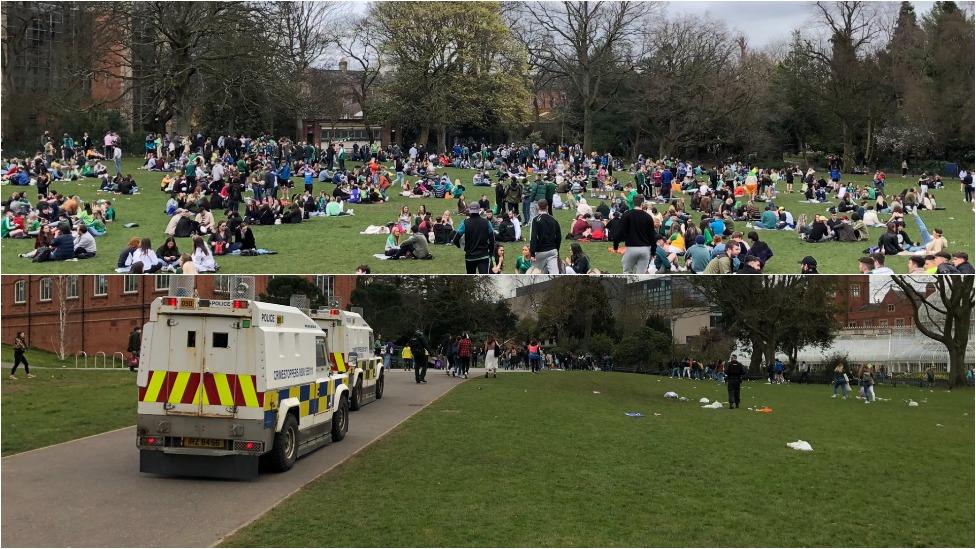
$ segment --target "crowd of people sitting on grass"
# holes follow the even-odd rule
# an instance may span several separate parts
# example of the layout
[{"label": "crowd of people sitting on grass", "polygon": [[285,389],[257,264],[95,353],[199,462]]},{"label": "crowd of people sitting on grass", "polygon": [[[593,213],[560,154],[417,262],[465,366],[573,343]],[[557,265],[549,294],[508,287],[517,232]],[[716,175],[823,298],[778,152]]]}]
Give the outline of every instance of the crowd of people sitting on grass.
[{"label": "crowd of people sitting on grass", "polygon": [[[565,272],[566,265],[589,266],[582,248],[562,260],[548,233],[540,251],[530,244],[543,201],[548,219],[555,210],[572,210],[576,215],[566,234],[553,219],[540,229],[559,232],[559,240],[612,243],[611,252],[621,253],[625,273],[685,271],[700,273],[761,272],[773,254],[758,235],[764,230],[794,230],[801,240],[812,243],[866,241],[870,227],[886,227],[877,247],[866,253],[937,255],[947,243],[938,228],[929,233],[918,212],[939,210],[933,191],[946,187],[939,175],[924,173],[915,186],[894,194],[885,194],[887,174],[877,170],[871,185],[848,185],[837,162],[832,162],[822,177],[813,169],[761,167],[733,161],[708,167],[674,158],[652,159],[641,155],[629,166],[611,154],[585,153],[580,146],[496,145],[460,143],[440,153],[413,144],[406,152],[392,146],[327,143],[320,146],[267,135],[208,137],[199,133],[185,136],[147,134],[143,169],[164,173],[159,188],[169,195],[164,211],[171,218],[165,235],[179,237],[212,235],[224,221],[232,238],[216,251],[217,255],[255,250],[235,233],[238,223],[261,226],[301,223],[311,218],[355,215],[353,206],[385,203],[393,191],[404,197],[455,202],[441,216],[428,211],[426,202],[414,213],[407,208],[385,225],[368,227],[362,234],[387,235],[382,257],[430,259],[428,244],[458,244],[465,241],[464,228],[475,206],[492,233],[490,247],[465,245],[465,260],[477,260],[474,272],[502,272],[500,242],[529,241],[530,269],[544,273]],[[101,179],[100,191],[124,194],[139,192],[133,177],[120,172],[118,135],[108,132],[100,152],[87,133],[79,144],[66,135],[62,143],[60,163],[50,135],[42,138],[42,148],[32,160],[7,163],[3,178],[20,184],[25,176],[41,191],[77,169]],[[827,205],[824,214],[794,216],[783,202],[783,194],[802,193],[805,201]],[[445,168],[472,169],[471,187],[495,188],[467,198],[466,183],[442,173]],[[911,215],[921,235],[917,243],[905,230],[905,215]],[[966,197],[971,196],[972,176],[964,170],[959,178]],[[116,176],[110,176],[104,162],[116,159]],[[314,189],[315,182],[333,184],[332,191]],[[617,177],[626,171],[634,180],[623,184]],[[22,228],[10,235],[29,234],[27,218]],[[535,252],[547,252],[541,262]],[[224,212],[219,222],[213,212]],[[451,215],[465,217],[456,223]],[[305,184],[296,189],[296,178]]]},{"label": "crowd of people sitting on grass", "polygon": [[46,189],[46,193],[37,195],[36,203],[31,204],[25,192],[14,192],[2,202],[3,216],[0,234],[1,238],[34,239],[34,249],[19,255],[35,262],[88,259],[95,256],[97,249],[96,238],[106,234],[109,225],[116,221],[116,212],[110,200],[101,199],[94,203],[82,201],[77,195],[67,196]]}]

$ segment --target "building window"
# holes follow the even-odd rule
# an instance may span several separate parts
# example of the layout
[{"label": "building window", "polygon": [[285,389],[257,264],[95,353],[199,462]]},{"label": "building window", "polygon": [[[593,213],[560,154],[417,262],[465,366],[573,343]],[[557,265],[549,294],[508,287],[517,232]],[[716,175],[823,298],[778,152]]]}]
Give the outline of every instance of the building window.
[{"label": "building window", "polygon": [[879,319],[878,323],[878,327],[881,328],[887,328],[888,326],[888,320],[886,319]]},{"label": "building window", "polygon": [[164,292],[170,290],[170,275],[155,275],[154,280],[154,286],[156,292]]},{"label": "building window", "polygon": [[850,295],[853,297],[859,297],[861,294],[861,285],[859,284],[852,284],[850,287]]},{"label": "building window", "polygon": [[329,303],[335,294],[335,276],[319,275],[316,278],[316,285],[321,291],[326,302]]},{"label": "building window", "polygon": [[50,278],[42,278],[40,281],[39,297],[40,301],[51,301],[52,297],[52,282]]},{"label": "building window", "polygon": [[869,328],[872,326],[872,322],[871,319],[868,319],[864,321],[864,326],[865,328]]},{"label": "building window", "polygon": [[230,289],[230,275],[218,275],[214,277],[214,293],[229,293]]},{"label": "building window", "polygon": [[95,275],[93,282],[93,295],[97,297],[102,297],[107,296],[108,292],[108,277],[105,275]]},{"label": "building window", "polygon": [[128,294],[137,293],[140,275],[126,275],[124,278],[123,294]]},{"label": "building window", "polygon": [[26,281],[20,280],[15,283],[14,288],[14,299],[15,303],[22,304],[26,302]]},{"label": "building window", "polygon": [[79,296],[78,275],[71,275],[66,277],[65,283],[66,299],[77,299]]},{"label": "building window", "polygon": [[894,312],[895,310],[895,305],[893,304],[889,304],[887,307],[887,311],[890,312]]},{"label": "building window", "polygon": [[856,321],[850,321],[848,325],[848,328],[857,328],[858,325]]},{"label": "building window", "polygon": [[904,319],[900,318],[896,318],[898,319],[895,319],[895,326],[898,327],[904,327],[905,323],[904,324]]}]

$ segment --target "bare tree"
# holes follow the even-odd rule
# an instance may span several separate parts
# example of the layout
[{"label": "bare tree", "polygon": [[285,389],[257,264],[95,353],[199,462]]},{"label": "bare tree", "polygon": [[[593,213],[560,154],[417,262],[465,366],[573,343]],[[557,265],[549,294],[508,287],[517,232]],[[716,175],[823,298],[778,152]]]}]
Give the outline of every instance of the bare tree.
[{"label": "bare tree", "polygon": [[73,300],[69,299],[69,288],[77,289],[78,279],[77,275],[62,275],[53,278],[53,284],[52,291],[55,295],[57,306],[58,322],[56,336],[52,338],[52,341],[56,354],[61,361],[65,361],[67,354],[67,346],[66,341],[70,316],[73,310],[72,303]]},{"label": "bare tree", "polygon": [[369,23],[367,17],[357,17],[344,26],[347,30],[343,33],[336,33],[333,43],[342,55],[345,62],[352,62],[355,66],[347,78],[352,82],[351,95],[361,109],[364,127],[370,144],[374,139],[371,122],[371,100],[383,67],[383,58],[381,54],[382,39],[376,26]]},{"label": "bare tree", "polygon": [[950,387],[964,386],[966,372],[965,357],[973,326],[974,296],[974,276],[940,275],[923,279],[911,276],[894,276],[890,279],[906,295],[914,310],[914,324],[922,334],[944,345],[949,355]]},{"label": "bare tree", "polygon": [[620,75],[632,69],[635,60],[641,56],[633,51],[643,43],[640,39],[645,19],[652,9],[650,2],[590,1],[564,1],[560,2],[531,2],[509,5],[508,12],[515,33],[526,46],[534,69],[550,75],[565,83],[579,101],[583,115],[583,147],[585,151],[591,151],[594,126],[593,114],[608,104],[621,80]]}]

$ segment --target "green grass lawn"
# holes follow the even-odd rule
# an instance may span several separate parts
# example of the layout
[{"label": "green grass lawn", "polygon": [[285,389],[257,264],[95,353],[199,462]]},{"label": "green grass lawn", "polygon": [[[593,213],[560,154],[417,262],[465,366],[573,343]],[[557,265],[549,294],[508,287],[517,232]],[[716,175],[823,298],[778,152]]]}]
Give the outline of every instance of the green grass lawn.
[{"label": "green grass lawn", "polygon": [[[868,405],[856,400],[831,400],[829,386],[748,384],[742,389],[744,406],[770,405],[774,413],[701,409],[698,398],[725,398],[725,387],[713,383],[619,374],[553,372],[537,376],[514,374],[467,382],[364,451],[308,486],[223,543],[228,546],[798,546],[973,546],[974,534],[974,454],[973,392],[880,387],[877,395],[889,400]],[[808,440],[815,450],[808,454],[787,448],[787,441]],[[668,389],[691,398],[686,403],[662,398]],[[907,398],[922,402],[919,407],[907,407]],[[645,417],[627,417],[629,411],[640,411]]]},{"label": "green grass lawn", "polygon": [[[217,261],[223,273],[353,273],[360,264],[368,264],[374,273],[464,273],[463,252],[451,246],[432,246],[433,261],[380,261],[371,256],[375,253],[382,253],[386,237],[382,235],[358,235],[367,225],[381,225],[395,220],[402,205],[407,204],[414,213],[422,203],[436,214],[456,207],[453,200],[404,198],[392,193],[390,203],[354,206],[355,216],[336,218],[315,218],[298,226],[253,227],[258,246],[278,251],[278,255],[254,257],[222,257]],[[158,190],[162,174],[137,170],[138,159],[126,159],[125,170],[134,174],[143,193],[132,197],[110,196],[118,212],[118,222],[110,227],[108,234],[98,239],[98,257],[84,261],[35,265],[16,256],[33,248],[33,240],[9,240],[4,242],[0,264],[4,272],[101,273],[113,271],[118,254],[131,236],[149,237],[157,248],[165,238],[164,230],[169,218],[163,212],[167,196]],[[766,231],[761,234],[776,254],[767,266],[767,271],[773,273],[797,272],[800,258],[810,254],[817,258],[823,273],[855,273],[861,252],[870,245],[875,245],[883,229],[871,228],[869,242],[817,244],[805,244],[791,231]],[[964,203],[958,185],[950,180],[948,188],[936,192],[937,201],[948,209],[922,214],[930,230],[935,227],[944,228],[951,250],[972,250],[974,245],[973,213],[971,207]],[[593,267],[607,273],[621,273],[620,256],[611,254],[606,243],[583,243]],[[80,182],[54,183],[51,188],[66,194],[78,194],[86,201],[100,198],[94,178]],[[474,201],[484,192],[494,204],[494,189],[470,186],[473,170],[447,169],[450,178],[460,177],[467,188],[467,198]],[[797,218],[802,213],[824,213],[826,206],[800,203],[801,194],[782,195],[780,200]],[[523,243],[508,243],[506,247],[506,272],[515,273],[515,259],[520,253]],[[895,193],[916,180],[893,176],[888,185],[888,193]],[[565,234],[570,230],[574,212],[560,210],[555,213]],[[892,258],[890,266],[897,272],[907,272],[907,258]],[[4,186],[0,192],[4,198],[23,187]],[[315,182],[315,193],[323,189],[331,193],[334,185]],[[190,250],[190,239],[179,239],[180,250]],[[845,176],[861,183],[869,182],[870,176]],[[564,242],[560,254],[569,255],[569,242]],[[127,229],[120,225],[135,221],[140,227]],[[914,237],[919,233],[910,221],[908,232]],[[629,174],[618,174],[623,182],[633,179]],[[748,232],[744,223],[737,223],[736,229]],[[295,178],[296,188],[301,189],[301,179]]]},{"label": "green grass lawn", "polygon": [[[135,374],[128,371],[84,371],[41,368],[33,371],[35,378],[27,379],[22,369],[18,369],[17,380],[8,380],[9,370],[5,368],[0,383],[0,394],[2,398],[2,413],[0,419],[2,426],[2,452],[4,456],[103,432],[134,424],[136,416],[135,410],[136,396]],[[55,355],[41,351],[30,350],[26,355],[32,366],[57,366],[61,364]],[[12,362],[12,352],[9,345],[3,345],[2,362],[6,366]]]}]

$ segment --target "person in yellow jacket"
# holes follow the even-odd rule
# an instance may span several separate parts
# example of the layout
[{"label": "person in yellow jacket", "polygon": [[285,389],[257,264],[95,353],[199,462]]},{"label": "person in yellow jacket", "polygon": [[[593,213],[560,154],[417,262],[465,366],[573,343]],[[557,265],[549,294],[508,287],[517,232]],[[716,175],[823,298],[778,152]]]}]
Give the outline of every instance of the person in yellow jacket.
[{"label": "person in yellow jacket", "polygon": [[409,345],[404,345],[401,352],[401,357],[403,361],[403,365],[405,370],[411,370],[413,366],[413,355]]}]

